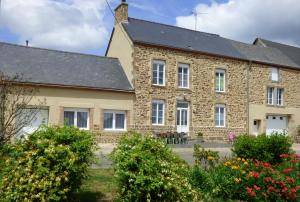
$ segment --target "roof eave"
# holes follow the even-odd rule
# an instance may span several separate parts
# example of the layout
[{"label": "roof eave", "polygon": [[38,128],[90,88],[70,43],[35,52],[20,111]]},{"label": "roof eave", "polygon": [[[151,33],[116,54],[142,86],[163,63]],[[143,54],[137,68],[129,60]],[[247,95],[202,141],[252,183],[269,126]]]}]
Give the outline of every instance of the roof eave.
[{"label": "roof eave", "polygon": [[116,92],[131,93],[135,93],[135,90],[133,89],[129,90],[113,88],[94,87],[86,86],[67,85],[59,84],[41,83],[34,82],[16,82],[16,84],[28,85],[29,86],[46,87],[66,88],[71,89],[75,89],[92,90],[105,91]]}]

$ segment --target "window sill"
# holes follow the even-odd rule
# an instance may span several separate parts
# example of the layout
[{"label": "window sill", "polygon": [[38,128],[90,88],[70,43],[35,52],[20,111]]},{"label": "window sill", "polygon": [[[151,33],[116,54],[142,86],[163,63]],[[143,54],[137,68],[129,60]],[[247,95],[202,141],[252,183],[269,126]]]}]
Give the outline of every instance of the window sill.
[{"label": "window sill", "polygon": [[112,132],[127,132],[127,130],[125,129],[103,129],[103,131]]},{"label": "window sill", "polygon": [[227,127],[225,126],[215,126],[215,128],[217,128],[222,129]]},{"label": "window sill", "polygon": [[163,124],[152,124],[152,126],[166,126]]},{"label": "window sill", "polygon": [[279,105],[271,104],[267,104],[267,107],[271,107],[280,108],[285,108],[287,106],[283,105]]},{"label": "window sill", "polygon": [[152,87],[156,87],[163,88],[167,86],[165,85],[164,85],[152,84]]},{"label": "window sill", "polygon": [[226,94],[226,91],[215,91],[215,93],[220,94]]},{"label": "window sill", "polygon": [[188,87],[186,88],[182,87],[178,87],[177,90],[184,91],[190,91],[192,90]]}]

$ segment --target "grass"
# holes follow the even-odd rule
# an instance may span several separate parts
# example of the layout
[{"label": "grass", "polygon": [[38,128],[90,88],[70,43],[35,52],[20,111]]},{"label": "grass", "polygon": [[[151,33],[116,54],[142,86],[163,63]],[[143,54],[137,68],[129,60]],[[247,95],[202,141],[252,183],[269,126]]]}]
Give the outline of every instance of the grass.
[{"label": "grass", "polygon": [[84,202],[92,202],[109,201],[113,201],[114,198],[116,194],[117,189],[113,176],[114,172],[113,169],[94,169],[90,168],[88,172],[88,177],[84,182],[81,188],[76,196],[75,196],[77,200]]}]

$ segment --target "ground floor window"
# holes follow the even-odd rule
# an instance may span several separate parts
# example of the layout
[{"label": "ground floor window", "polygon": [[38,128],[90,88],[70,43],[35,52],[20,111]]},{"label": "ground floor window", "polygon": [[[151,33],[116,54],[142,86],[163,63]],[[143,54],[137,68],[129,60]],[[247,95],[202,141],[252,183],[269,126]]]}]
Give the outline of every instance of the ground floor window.
[{"label": "ground floor window", "polygon": [[155,125],[163,125],[164,123],[164,112],[165,108],[164,101],[158,100],[154,100],[152,103],[152,124]]},{"label": "ground floor window", "polygon": [[[27,108],[29,109],[23,109],[21,114],[17,117],[16,123],[16,127],[18,131],[17,138],[24,138],[26,135],[31,134],[43,126],[43,125],[46,126],[48,125],[49,114],[49,110],[47,109],[33,109]],[[19,127],[20,129],[20,130],[18,129]]]},{"label": "ground floor window", "polygon": [[215,111],[215,126],[218,127],[225,127],[225,105],[219,104],[217,106],[216,104]]},{"label": "ground floor window", "polygon": [[89,123],[89,110],[87,109],[68,108],[67,108],[65,108],[64,111],[64,120],[65,124],[69,126],[73,126],[77,127],[81,129],[88,129]]},{"label": "ground floor window", "polygon": [[126,130],[126,120],[125,111],[104,111],[104,121],[103,126],[105,130]]}]

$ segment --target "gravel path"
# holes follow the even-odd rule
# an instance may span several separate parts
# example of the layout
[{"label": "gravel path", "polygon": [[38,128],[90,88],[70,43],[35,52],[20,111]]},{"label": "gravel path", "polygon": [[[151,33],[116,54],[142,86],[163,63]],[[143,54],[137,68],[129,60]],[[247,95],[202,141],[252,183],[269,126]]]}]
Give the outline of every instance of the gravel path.
[{"label": "gravel path", "polygon": [[[113,150],[116,146],[118,144],[100,144],[98,145],[100,149],[96,152],[96,155],[100,162],[94,164],[92,167],[99,168],[108,168],[112,167],[112,163],[110,159],[109,160],[109,155]],[[193,156],[193,145],[196,144],[200,144],[197,142],[190,142],[189,144],[181,145],[170,145],[170,146],[175,153],[176,153],[190,165],[193,165],[194,161]],[[206,143],[200,143],[201,146],[207,149],[213,150],[214,151],[218,151],[220,156],[223,157],[229,157],[231,156],[231,152],[230,150],[231,146],[230,144],[222,143],[210,143],[204,142]],[[293,150],[297,151],[295,152],[300,155],[300,144],[293,144]]]}]

